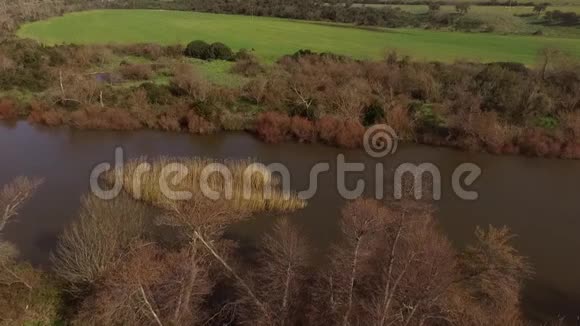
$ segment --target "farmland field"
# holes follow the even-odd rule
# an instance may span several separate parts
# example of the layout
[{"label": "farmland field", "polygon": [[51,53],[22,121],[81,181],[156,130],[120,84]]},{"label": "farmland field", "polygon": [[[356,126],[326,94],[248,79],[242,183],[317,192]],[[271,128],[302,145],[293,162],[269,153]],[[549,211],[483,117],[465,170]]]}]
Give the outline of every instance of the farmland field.
[{"label": "farmland field", "polygon": [[560,49],[574,56],[580,57],[580,39],[557,37],[543,37],[434,31],[414,29],[365,29],[344,25],[295,21],[272,18],[154,10],[97,10],[76,13],[24,25],[18,32],[19,37],[33,38],[47,44],[73,43],[84,44],[152,42],[163,44],[185,43],[199,38],[209,42],[222,42],[236,49],[244,48],[255,49],[257,55],[268,61],[272,61],[283,55],[292,53],[299,49],[310,49],[316,51],[328,51],[364,59],[374,59],[382,57],[390,48],[419,59],[449,61],[460,59],[488,61],[515,61],[532,65],[536,60],[538,51],[547,47]]},{"label": "farmland field", "polygon": [[[580,26],[547,26],[539,24],[541,17],[534,15],[527,17],[526,16],[534,13],[532,6],[515,6],[511,7],[503,6],[482,6],[472,5],[465,17],[471,19],[476,19],[493,28],[495,33],[505,34],[531,34],[537,31],[542,31],[543,35],[548,36],[563,37],[580,38]],[[394,5],[370,4],[366,7],[380,8],[385,7],[399,8],[405,11],[417,14],[428,14],[428,5],[414,5],[408,4]],[[558,6],[550,5],[547,10],[550,11],[558,10],[564,12],[574,12],[580,15],[580,5]],[[454,5],[441,5],[439,13],[454,13],[456,10]],[[362,6],[360,3],[356,5]]]}]

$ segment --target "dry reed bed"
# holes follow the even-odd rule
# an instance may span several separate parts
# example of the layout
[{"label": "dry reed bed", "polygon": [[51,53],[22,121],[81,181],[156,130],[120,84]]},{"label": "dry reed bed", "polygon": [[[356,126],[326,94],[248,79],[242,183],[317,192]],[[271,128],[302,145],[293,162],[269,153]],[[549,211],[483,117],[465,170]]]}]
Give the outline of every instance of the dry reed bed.
[{"label": "dry reed bed", "polygon": [[[206,180],[210,190],[218,192],[221,200],[228,202],[233,210],[248,213],[256,213],[269,211],[280,212],[289,212],[304,208],[307,203],[288,189],[283,189],[280,177],[274,174],[264,166],[252,160],[227,160],[221,161],[203,158],[182,158],[160,157],[150,161],[143,157],[142,158],[130,161],[125,164],[123,170],[123,189],[136,199],[158,206],[164,206],[170,198],[162,190],[160,180],[165,181],[171,191],[188,191],[192,193],[192,198],[199,198],[203,195],[201,184],[203,170],[210,164],[221,164],[222,169],[228,170],[231,174],[231,195],[228,199],[226,195],[227,186],[223,174],[216,172],[210,174]],[[111,184],[114,177],[114,170],[105,175],[105,181]],[[168,173],[162,169],[172,164],[176,167],[174,173]],[[247,187],[250,191],[249,196],[244,193],[244,183],[246,179],[250,181]],[[149,171],[142,173],[138,172],[145,166],[150,166]],[[174,178],[178,174],[182,174],[183,178]],[[267,189],[272,189],[269,195]]]}]

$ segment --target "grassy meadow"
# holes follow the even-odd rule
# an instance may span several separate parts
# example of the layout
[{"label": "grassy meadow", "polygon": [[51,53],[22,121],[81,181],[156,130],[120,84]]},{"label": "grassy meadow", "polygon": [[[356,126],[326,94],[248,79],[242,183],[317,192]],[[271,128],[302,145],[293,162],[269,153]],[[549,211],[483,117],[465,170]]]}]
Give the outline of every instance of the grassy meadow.
[{"label": "grassy meadow", "polygon": [[299,49],[309,49],[321,52],[328,51],[363,59],[377,59],[383,57],[387,51],[393,49],[417,59],[447,61],[462,59],[487,62],[494,61],[514,61],[530,64],[536,62],[538,51],[547,47],[560,49],[574,56],[580,57],[580,39],[561,37],[547,37],[435,31],[415,29],[366,29],[345,25],[286,20],[274,18],[214,14],[191,12],[152,10],[96,10],[70,14],[24,25],[18,32],[18,36],[38,40],[46,44],[72,43],[89,44],[152,42],[162,44],[185,44],[192,40],[199,39],[211,42],[222,42],[235,49],[254,49],[257,55],[267,61],[273,61],[283,55],[292,53]]}]

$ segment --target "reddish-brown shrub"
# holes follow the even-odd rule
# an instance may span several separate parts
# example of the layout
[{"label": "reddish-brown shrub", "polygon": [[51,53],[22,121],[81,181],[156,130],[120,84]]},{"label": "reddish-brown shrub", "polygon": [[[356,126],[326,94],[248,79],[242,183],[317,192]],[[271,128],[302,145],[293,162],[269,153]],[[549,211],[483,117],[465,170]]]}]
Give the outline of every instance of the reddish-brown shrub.
[{"label": "reddish-brown shrub", "polygon": [[557,157],[561,155],[563,142],[559,139],[553,136],[547,134],[543,131],[537,128],[536,128],[525,131],[517,140],[517,144],[523,154],[532,156],[547,157]]},{"label": "reddish-brown shrub", "polygon": [[357,120],[352,119],[348,119],[339,124],[339,129],[336,136],[336,145],[347,148],[356,148],[361,147],[363,141],[365,130],[364,126]]},{"label": "reddish-brown shrub", "polygon": [[470,152],[480,151],[481,149],[481,143],[478,138],[475,137],[470,135],[465,135],[458,139],[454,145],[459,148],[466,151],[472,151]]},{"label": "reddish-brown shrub", "polygon": [[107,46],[95,45],[87,45],[74,48],[74,50],[70,52],[70,57],[67,61],[77,66],[86,67],[97,64],[102,65],[106,63],[110,62],[113,54],[110,48],[105,47]]},{"label": "reddish-brown shrub", "polygon": [[414,122],[409,114],[407,107],[402,105],[396,105],[386,111],[386,120],[389,126],[390,126],[394,129],[398,136],[404,139],[410,139],[414,138],[414,134],[415,126]]},{"label": "reddish-brown shrub", "polygon": [[160,129],[167,131],[180,131],[181,129],[181,125],[179,120],[180,119],[169,115],[164,114],[159,117],[158,124]]},{"label": "reddish-brown shrub", "polygon": [[127,98],[127,106],[135,110],[142,111],[152,111],[151,105],[148,100],[147,91],[142,88],[137,88],[130,93]]},{"label": "reddish-brown shrub", "polygon": [[215,85],[213,85],[209,90],[208,98],[208,102],[218,107],[225,109],[230,109],[236,106],[240,97],[240,89],[236,89],[232,88]]},{"label": "reddish-brown shrub", "polygon": [[574,142],[566,142],[562,149],[561,158],[570,159],[580,159],[580,143]]},{"label": "reddish-brown shrub", "polygon": [[326,144],[335,144],[338,131],[340,123],[340,121],[334,117],[330,116],[324,116],[316,122],[316,130],[317,128],[319,138]]},{"label": "reddish-brown shrub", "polygon": [[282,142],[288,139],[290,134],[290,119],[287,115],[275,112],[267,112],[260,114],[257,120],[256,127],[256,131],[259,137],[263,140],[269,143],[277,143]]},{"label": "reddish-brown shrub", "polygon": [[30,103],[28,122],[39,124],[51,126],[55,126],[64,124],[68,123],[69,119],[68,115],[65,111],[48,107],[46,104],[34,101]]},{"label": "reddish-brown shrub", "polygon": [[144,57],[153,60],[157,60],[167,52],[172,52],[167,50],[169,49],[156,44],[148,43],[142,43],[138,44],[134,44],[121,46],[116,48],[116,49],[123,54],[138,56]]},{"label": "reddish-brown shrub", "polygon": [[356,148],[361,146],[365,132],[365,128],[358,120],[352,119],[341,120],[335,117],[329,116],[325,116],[318,120],[316,126],[319,138],[326,144],[349,148]]},{"label": "reddish-brown shrub", "polygon": [[181,96],[187,95],[197,102],[204,102],[208,101],[211,88],[211,84],[195,69],[191,65],[182,64],[174,68],[174,76],[170,83],[173,94]]},{"label": "reddish-brown shrub", "polygon": [[231,67],[231,72],[242,75],[248,77],[254,77],[260,74],[265,72],[265,70],[260,64],[257,58],[251,55],[249,57],[236,60],[235,64]]},{"label": "reddish-brown shrub", "polygon": [[131,113],[126,110],[120,109],[109,108],[105,109],[103,118],[106,124],[105,127],[107,129],[122,130],[131,130],[140,129],[142,126],[138,119],[135,118]]},{"label": "reddish-brown shrub", "polygon": [[87,107],[76,111],[70,114],[70,123],[75,127],[81,129],[99,129],[122,130],[133,130],[141,128],[141,123],[126,110],[109,108]]},{"label": "reddish-brown shrub", "polygon": [[267,93],[268,87],[268,80],[262,77],[258,77],[251,80],[243,87],[243,92],[245,97],[251,101],[256,104],[260,104],[264,102],[267,96],[268,92]]},{"label": "reddish-brown shrub", "polygon": [[145,110],[131,109],[131,116],[135,118],[139,123],[141,126],[152,129],[156,129],[159,127],[158,122],[158,116],[155,111],[151,110]]},{"label": "reddish-brown shrub", "polygon": [[580,140],[580,112],[567,112],[559,114],[559,120],[561,124],[564,131],[569,134],[576,140]]},{"label": "reddish-brown shrub", "polygon": [[216,128],[212,123],[197,115],[193,113],[189,113],[187,117],[188,123],[188,129],[190,133],[199,134],[209,134],[215,132]]},{"label": "reddish-brown shrub", "polygon": [[32,123],[50,126],[57,126],[65,124],[69,122],[66,112],[61,110],[53,109],[49,109],[46,111],[40,111],[36,110],[31,112],[27,120]]},{"label": "reddish-brown shrub", "polygon": [[125,64],[127,65],[122,65],[119,69],[120,74],[126,79],[131,80],[148,80],[153,77],[153,73],[152,69],[150,65],[142,64]]},{"label": "reddish-brown shrub", "polygon": [[183,55],[184,49],[185,49],[183,45],[179,44],[174,44],[176,45],[170,45],[165,47],[164,50],[164,55],[169,57],[176,58],[180,57]]},{"label": "reddish-brown shrub", "polygon": [[503,145],[502,152],[504,154],[519,154],[519,148],[511,142],[509,142]]},{"label": "reddish-brown shrub", "polygon": [[11,120],[16,118],[17,114],[14,103],[13,101],[6,99],[2,99],[4,100],[0,100],[0,120]]},{"label": "reddish-brown shrub", "polygon": [[493,153],[497,154],[501,152],[501,149],[506,141],[506,139],[509,135],[498,118],[496,112],[478,112],[471,115],[472,132],[482,140],[486,145],[487,150]]},{"label": "reddish-brown shrub", "polygon": [[317,136],[316,130],[313,122],[307,119],[300,117],[295,116],[291,119],[290,126],[290,130],[293,136],[300,142],[304,142],[311,143],[315,141]]}]

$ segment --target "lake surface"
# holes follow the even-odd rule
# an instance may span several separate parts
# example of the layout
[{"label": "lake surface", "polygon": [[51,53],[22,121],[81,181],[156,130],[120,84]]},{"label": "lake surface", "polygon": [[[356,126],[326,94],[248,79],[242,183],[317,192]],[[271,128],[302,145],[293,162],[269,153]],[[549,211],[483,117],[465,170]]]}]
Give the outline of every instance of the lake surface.
[{"label": "lake surface", "polygon": [[[518,236],[515,240],[517,248],[531,259],[536,272],[534,279],[528,283],[524,295],[525,307],[531,318],[543,315],[567,315],[569,320],[580,313],[580,161],[549,160],[459,152],[454,150],[416,145],[400,145],[396,154],[377,161],[361,150],[347,151],[320,145],[285,144],[277,145],[265,144],[246,133],[237,133],[201,136],[153,131],[123,132],[70,130],[66,128],[51,129],[32,126],[24,122],[0,125],[0,185],[19,175],[44,177],[46,181],[37,194],[23,210],[19,219],[7,226],[3,236],[18,245],[24,258],[38,265],[47,266],[49,253],[62,229],[76,214],[79,208],[81,195],[89,192],[89,175],[94,166],[105,161],[113,163],[115,147],[122,146],[126,159],[139,157],[174,156],[225,158],[254,158],[264,163],[281,162],[291,170],[293,190],[305,190],[309,184],[310,167],[319,162],[330,162],[331,171],[321,175],[315,197],[309,200],[307,208],[292,215],[303,227],[309,238],[321,249],[335,237],[337,229],[336,219],[344,201],[336,189],[336,158],[342,152],[348,162],[364,162],[368,169],[363,173],[350,173],[346,182],[352,189],[359,178],[367,181],[367,195],[375,194],[374,169],[376,162],[385,163],[385,196],[392,196],[392,181],[394,168],[402,162],[431,162],[440,168],[443,184],[442,199],[435,202],[437,217],[448,237],[459,247],[471,242],[476,225],[508,225]],[[476,163],[484,172],[469,189],[478,191],[480,199],[473,201],[462,201],[451,190],[451,175],[456,166],[465,162]],[[270,217],[261,217],[235,228],[234,232],[241,239],[250,241],[260,235],[269,225]]]}]

